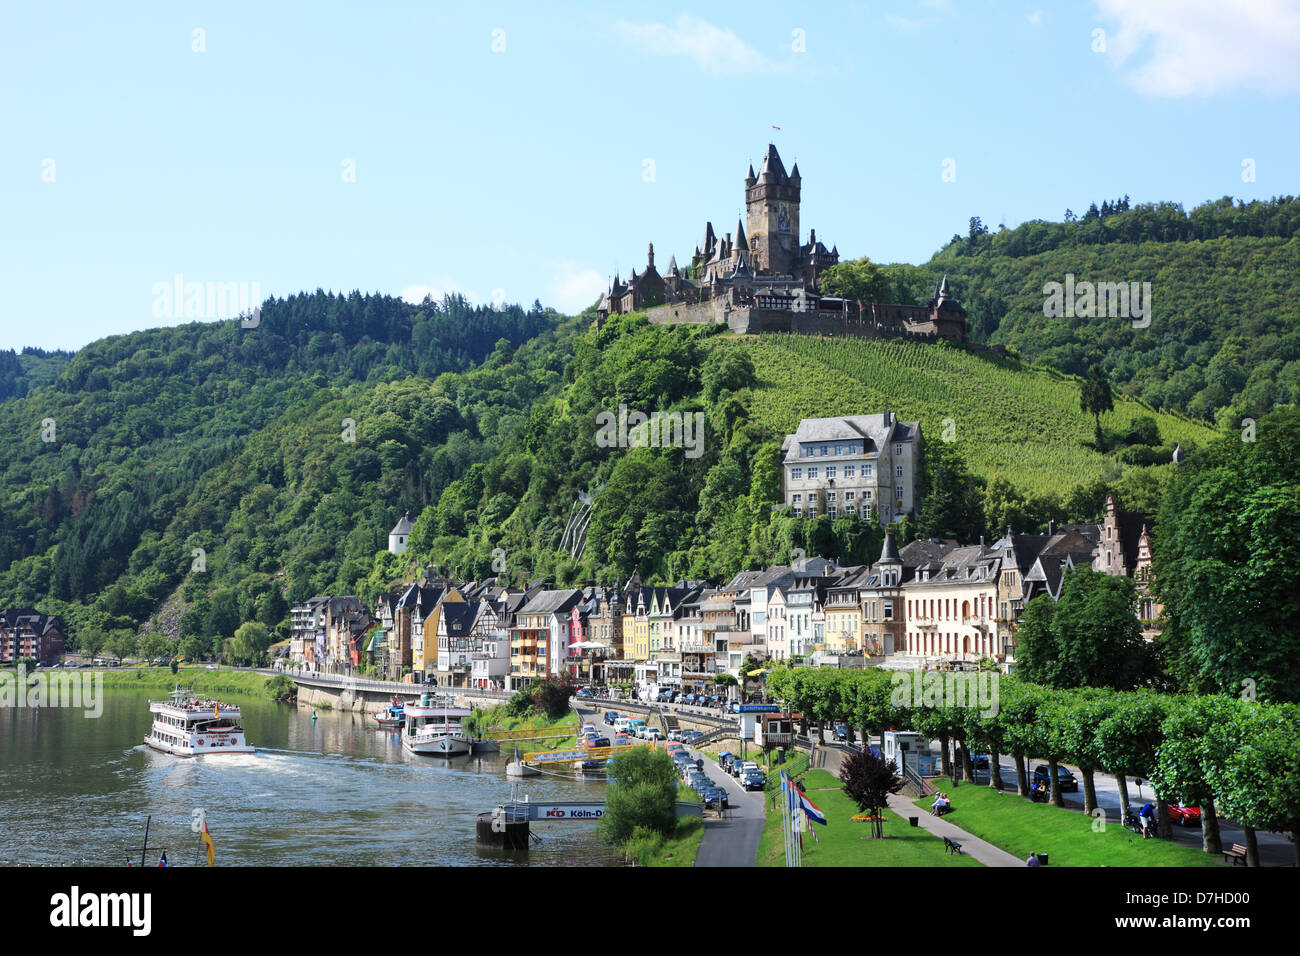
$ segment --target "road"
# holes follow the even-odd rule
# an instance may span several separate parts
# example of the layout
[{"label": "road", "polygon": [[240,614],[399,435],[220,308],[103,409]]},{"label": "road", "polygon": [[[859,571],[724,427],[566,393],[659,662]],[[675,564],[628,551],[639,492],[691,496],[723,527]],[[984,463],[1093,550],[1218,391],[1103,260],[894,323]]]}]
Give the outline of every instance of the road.
[{"label": "road", "polygon": [[711,816],[705,818],[705,830],[695,862],[696,867],[753,867],[756,863],[759,843],[764,827],[764,791],[744,791],[737,780],[725,772],[708,753],[691,750],[692,755],[703,759],[705,773],[727,791],[730,807],[722,819]]}]

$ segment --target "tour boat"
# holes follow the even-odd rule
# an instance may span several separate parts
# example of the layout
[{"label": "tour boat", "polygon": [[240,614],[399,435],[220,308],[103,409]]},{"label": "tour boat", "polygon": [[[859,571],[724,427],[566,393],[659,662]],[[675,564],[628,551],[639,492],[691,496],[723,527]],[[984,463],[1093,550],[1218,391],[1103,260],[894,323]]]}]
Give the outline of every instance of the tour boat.
[{"label": "tour boat", "polygon": [[402,739],[404,749],[415,754],[444,756],[448,757],[469,754],[471,750],[471,742],[461,723],[462,719],[470,717],[473,712],[470,707],[457,706],[450,697],[435,697],[427,692],[416,702],[407,703],[404,708],[405,722]]},{"label": "tour boat", "polygon": [[246,754],[255,752],[255,748],[247,743],[240,721],[241,715],[239,706],[224,704],[214,699],[177,687],[169,701],[150,701],[150,710],[154,716],[152,728],[144,742],[154,749],[180,756],[196,756],[216,754]]},{"label": "tour boat", "polygon": [[399,697],[394,696],[387,711],[376,713],[375,717],[381,727],[385,729],[400,729],[403,725],[405,720],[404,713],[404,704]]}]

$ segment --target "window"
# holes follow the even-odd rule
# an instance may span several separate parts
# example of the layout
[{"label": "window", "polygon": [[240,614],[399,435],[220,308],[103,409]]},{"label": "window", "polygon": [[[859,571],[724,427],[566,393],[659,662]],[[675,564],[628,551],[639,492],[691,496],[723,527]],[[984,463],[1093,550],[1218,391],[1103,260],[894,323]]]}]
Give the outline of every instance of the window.
[{"label": "window", "polygon": [[803,468],[793,468],[791,471],[791,480],[802,480]]},{"label": "window", "polygon": [[838,456],[843,455],[845,452],[843,445],[837,445],[835,453]]},{"label": "window", "polygon": [[855,497],[855,491],[847,491],[845,495],[845,501],[848,502],[854,501]]},{"label": "window", "polygon": [[822,446],[819,452],[821,456],[826,456],[828,453],[828,446]]},{"label": "window", "polygon": [[871,478],[873,475],[873,465],[869,463],[863,465],[863,478]]},{"label": "window", "polygon": [[836,478],[836,473],[837,471],[836,466],[826,466],[826,479],[832,479]]},{"label": "window", "polygon": [[826,493],[826,500],[832,502],[837,500],[837,493],[833,491]]},{"label": "window", "polygon": [[883,619],[893,621],[893,601],[883,601]]},{"label": "window", "polygon": [[896,488],[896,497],[901,501],[904,497],[904,486],[898,485]]},{"label": "window", "polygon": [[844,468],[844,478],[855,478],[855,466],[851,465],[846,465]]},{"label": "window", "polygon": [[894,448],[894,452],[895,456],[901,456],[903,453],[903,444],[895,444]]},{"label": "window", "polygon": [[862,491],[863,501],[868,502],[872,500],[872,491],[869,489],[867,489]]},{"label": "window", "polygon": [[792,503],[800,503],[802,500],[802,494],[796,493],[792,495]]},{"label": "window", "polygon": [[904,477],[904,469],[902,465],[897,465],[895,469],[895,477],[900,478]]},{"label": "window", "polygon": [[837,516],[837,510],[835,505],[831,504],[828,508],[827,512],[829,517],[833,519]]},{"label": "window", "polygon": [[808,469],[808,476],[809,480],[818,478],[818,468],[815,466],[810,466]]}]

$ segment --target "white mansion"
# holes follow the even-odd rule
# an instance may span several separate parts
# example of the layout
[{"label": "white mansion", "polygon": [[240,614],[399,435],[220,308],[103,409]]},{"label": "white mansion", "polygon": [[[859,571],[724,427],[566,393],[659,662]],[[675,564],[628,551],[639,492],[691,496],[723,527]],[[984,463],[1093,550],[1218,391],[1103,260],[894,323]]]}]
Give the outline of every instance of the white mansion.
[{"label": "white mansion", "polygon": [[881,414],[801,420],[796,432],[783,441],[783,503],[799,517],[826,514],[832,518],[853,515],[865,520],[874,517],[883,527],[902,515],[913,512],[915,505],[915,474],[920,436],[919,422],[900,422],[888,409]]}]

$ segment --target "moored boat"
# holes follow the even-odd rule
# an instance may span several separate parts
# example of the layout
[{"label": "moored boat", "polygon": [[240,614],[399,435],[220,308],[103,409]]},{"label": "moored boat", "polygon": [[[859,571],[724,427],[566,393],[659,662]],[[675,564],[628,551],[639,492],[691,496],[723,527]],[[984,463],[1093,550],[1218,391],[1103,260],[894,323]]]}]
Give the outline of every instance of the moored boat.
[{"label": "moored boat", "polygon": [[255,748],[247,743],[240,721],[241,713],[239,707],[177,687],[168,701],[150,701],[150,710],[154,716],[152,729],[143,741],[153,749],[180,756],[200,756],[216,754],[246,754],[255,752]]},{"label": "moored boat", "polygon": [[471,750],[471,741],[461,722],[472,715],[472,708],[456,705],[452,698],[425,693],[419,700],[408,703],[404,706],[405,724],[402,734],[403,749],[415,754],[443,756],[448,757],[469,754]]},{"label": "moored boat", "polygon": [[379,712],[374,715],[380,727],[386,729],[396,730],[401,728],[405,721],[404,702],[398,697],[394,695],[387,710]]}]

